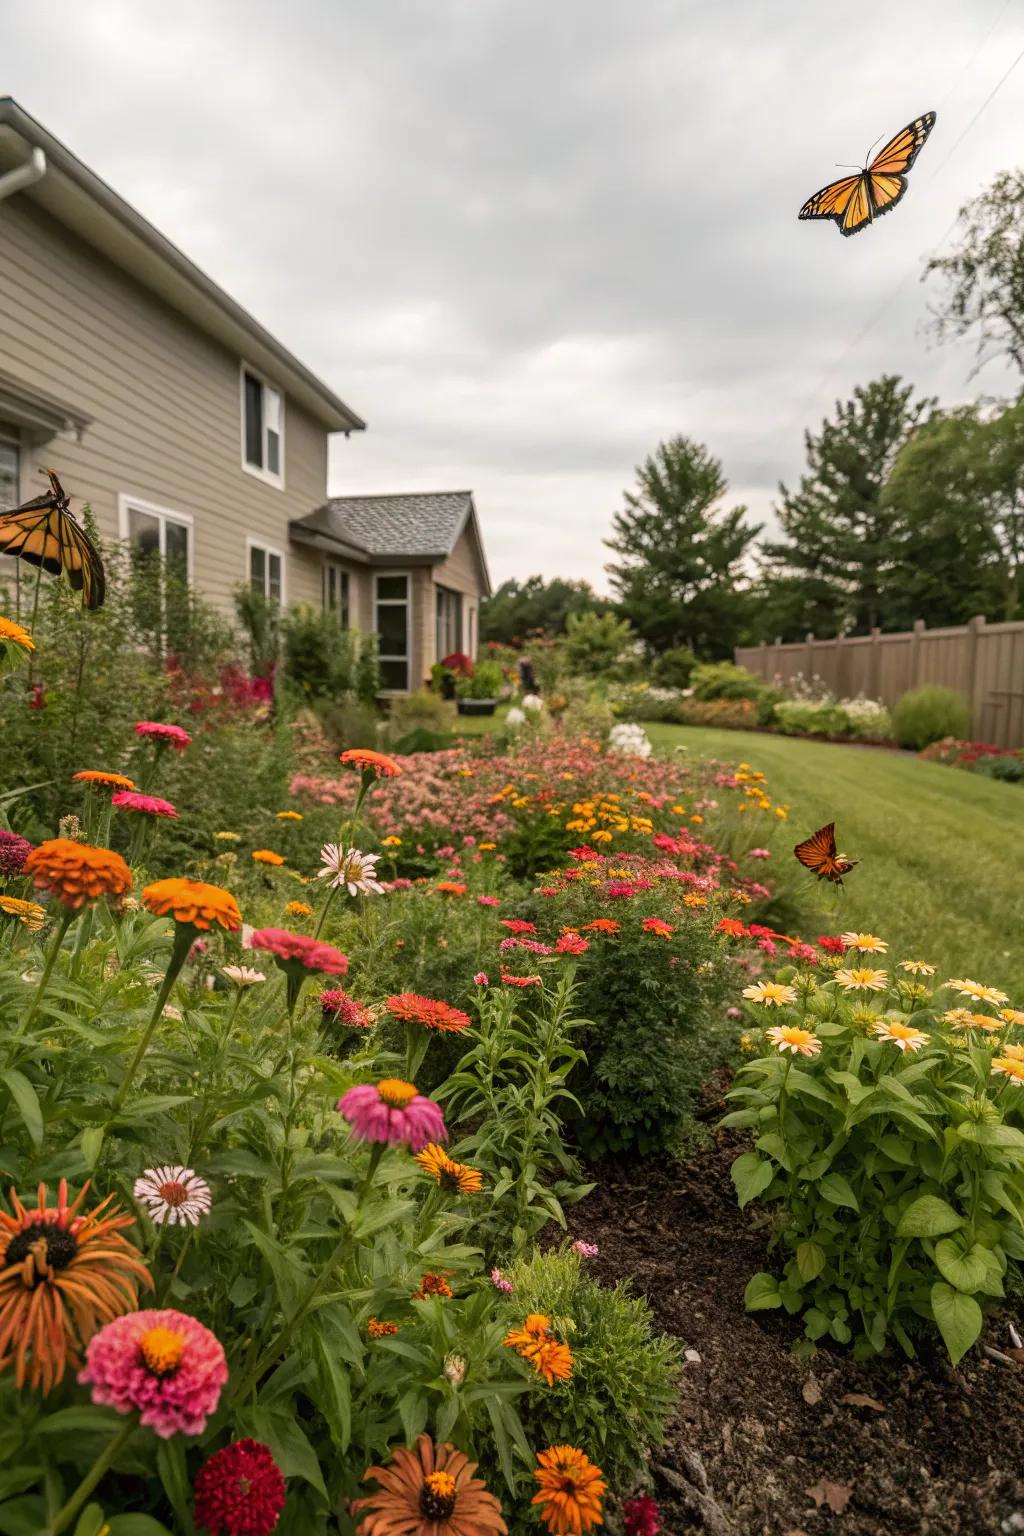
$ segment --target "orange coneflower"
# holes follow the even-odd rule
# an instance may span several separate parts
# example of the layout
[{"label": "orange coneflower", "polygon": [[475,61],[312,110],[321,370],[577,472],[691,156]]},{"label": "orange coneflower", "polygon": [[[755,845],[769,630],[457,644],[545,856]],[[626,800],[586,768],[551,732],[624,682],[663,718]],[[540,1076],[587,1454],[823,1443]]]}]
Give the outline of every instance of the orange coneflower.
[{"label": "orange coneflower", "polygon": [[25,860],[24,871],[32,876],[36,888],[48,890],[65,908],[76,910],[104,895],[124,896],[131,891],[133,882],[131,873],[123,858],[113,851],[60,837],[45,841],[34,848]]},{"label": "orange coneflower", "polygon": [[531,1502],[540,1508],[541,1518],[553,1536],[577,1536],[603,1524],[602,1500],[606,1487],[601,1470],[579,1449],[565,1445],[559,1445],[537,1453],[538,1466],[533,1474],[541,1489]]},{"label": "orange coneflower", "polygon": [[119,773],[100,770],[84,770],[73,774],[73,781],[99,785],[115,789],[134,791],[137,787],[134,781],[129,777]]},{"label": "orange coneflower", "polygon": [[474,1194],[480,1192],[482,1185],[482,1175],[478,1170],[453,1160],[437,1143],[429,1143],[414,1157],[417,1163],[447,1193]]},{"label": "orange coneflower", "polygon": [[372,771],[377,777],[392,777],[399,776],[403,770],[393,757],[370,749],[353,748],[342,752],[339,759],[343,764],[350,765],[360,770]]},{"label": "orange coneflower", "polygon": [[46,1205],[46,1185],[39,1184],[37,1208],[24,1207],[13,1187],[10,1192],[13,1217],[0,1210],[0,1371],[14,1361],[17,1388],[27,1383],[47,1395],[63,1378],[67,1367],[80,1365],[81,1350],[98,1328],[138,1307],[138,1283],[153,1289],[148,1269],[118,1230],[133,1225],[136,1217],[110,1205],[112,1194],[87,1214],[78,1214],[90,1186],[87,1182],[69,1207],[67,1181],[61,1179],[56,1208]]},{"label": "orange coneflower", "polygon": [[187,878],[175,878],[162,879],[146,887],[142,894],[143,903],[150,912],[158,916],[172,915],[177,922],[188,924],[203,930],[209,930],[215,923],[230,933],[241,929],[241,914],[235,899],[229,892],[221,887]]},{"label": "orange coneflower", "polygon": [[353,1502],[351,1511],[359,1517],[358,1536],[493,1536],[507,1536],[507,1526],[502,1517],[500,1503],[474,1475],[478,1466],[450,1444],[436,1445],[427,1434],[420,1435],[414,1450],[396,1449],[388,1466],[370,1468],[364,1476],[381,1485],[371,1495]]}]

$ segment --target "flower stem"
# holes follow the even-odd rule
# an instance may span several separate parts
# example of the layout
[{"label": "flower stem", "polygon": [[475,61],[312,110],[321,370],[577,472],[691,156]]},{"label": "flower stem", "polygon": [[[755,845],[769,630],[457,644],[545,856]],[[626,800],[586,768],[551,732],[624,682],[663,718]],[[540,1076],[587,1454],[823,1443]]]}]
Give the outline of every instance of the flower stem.
[{"label": "flower stem", "polygon": [[195,935],[192,925],[179,922],[176,926],[174,945],[166,974],[156,999],[152,1013],[124,1077],[111,1106],[111,1117],[119,1110],[132,1084],[156,1029],[164,1007],[187,956]]},{"label": "flower stem", "polygon": [[46,1536],[56,1536],[65,1531],[81,1510],[89,1496],[109,1469],[136,1427],[133,1417],[115,1435],[96,1459],[72,1496],[57,1513],[48,1527]]},{"label": "flower stem", "polygon": [[42,975],[30,1008],[19,1029],[14,1032],[12,1040],[18,1040],[27,1032],[33,1021],[49,981],[57,957],[70,924],[78,914],[74,908],[63,908],[61,918],[53,937],[46,959]]}]

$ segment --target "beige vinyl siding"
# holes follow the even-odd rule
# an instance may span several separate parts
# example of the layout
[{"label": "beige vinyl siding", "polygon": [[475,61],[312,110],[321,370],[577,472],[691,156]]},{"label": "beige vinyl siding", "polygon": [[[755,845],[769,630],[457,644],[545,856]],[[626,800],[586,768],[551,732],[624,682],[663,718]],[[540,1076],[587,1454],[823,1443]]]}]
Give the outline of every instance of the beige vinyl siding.
[{"label": "beige vinyl siding", "polygon": [[193,576],[198,589],[227,609],[234,586],[247,579],[247,535],[286,552],[288,601],[321,602],[320,556],[288,544],[287,523],[322,502],[326,489],[327,435],[324,428],[286,397],[284,421],[284,491],[248,474],[242,467],[240,360],[30,203],[24,193],[0,204],[0,366],[11,375],[77,407],[94,419],[79,442],[63,437],[23,451],[22,496],[26,499],[44,485],[34,466],[45,463],[57,470],[76,507],[90,501],[103,537],[118,537],[118,497],[125,495],[193,517]]},{"label": "beige vinyl siding", "polygon": [[[475,543],[466,526],[446,561],[432,569],[432,581],[438,585],[460,592],[464,595],[463,608],[463,631],[461,648],[468,652],[477,650],[479,636],[479,606],[483,575]],[[434,622],[435,610],[432,599],[431,635],[429,641],[431,662],[436,659],[434,652],[436,648],[436,628]]]}]

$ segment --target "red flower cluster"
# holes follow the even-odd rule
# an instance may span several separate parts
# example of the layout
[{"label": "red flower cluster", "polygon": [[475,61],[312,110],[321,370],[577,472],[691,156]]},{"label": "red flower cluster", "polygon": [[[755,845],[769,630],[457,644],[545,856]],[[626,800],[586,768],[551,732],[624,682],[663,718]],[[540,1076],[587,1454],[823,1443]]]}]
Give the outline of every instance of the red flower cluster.
[{"label": "red flower cluster", "polygon": [[512,935],[535,935],[537,931],[536,925],[531,922],[520,919],[501,919],[501,925]]},{"label": "red flower cluster", "polygon": [[374,1023],[373,1015],[366,1005],[353,999],[343,989],[329,989],[320,993],[319,999],[323,1017],[333,1022],[339,1022],[349,1027],[367,1029],[372,1028]]},{"label": "red flower cluster", "polygon": [[13,832],[0,828],[0,878],[11,877],[20,874],[28,856],[32,851],[33,845],[27,840]]},{"label": "red flower cluster", "polygon": [[135,724],[134,730],[136,735],[155,738],[159,744],[173,746],[176,750],[183,751],[191,742],[192,738],[188,732],[176,725],[157,722],[142,721]]},{"label": "red flower cluster", "polygon": [[589,949],[589,942],[581,937],[580,933],[572,932],[567,932],[562,934],[556,942],[554,947],[556,953],[578,955],[584,953]]},{"label": "red flower cluster", "polygon": [[846,946],[842,938],[838,936],[818,936],[817,941],[818,946],[827,953],[842,955],[846,953]]},{"label": "red flower cluster", "polygon": [[196,1524],[217,1536],[267,1536],[277,1525],[285,1503],[285,1481],[268,1447],[251,1439],[243,1439],[229,1445],[210,1458],[199,1471],[194,1483]]},{"label": "red flower cluster", "polygon": [[444,1032],[460,1032],[467,1028],[471,1022],[469,1015],[441,1001],[428,998],[411,992],[388,996],[384,1007],[393,1018],[406,1022],[415,1023],[433,1031]]},{"label": "red flower cluster", "polygon": [[644,1493],[636,1496],[623,1505],[623,1511],[625,1536],[658,1536],[663,1530],[657,1503],[649,1494]]}]

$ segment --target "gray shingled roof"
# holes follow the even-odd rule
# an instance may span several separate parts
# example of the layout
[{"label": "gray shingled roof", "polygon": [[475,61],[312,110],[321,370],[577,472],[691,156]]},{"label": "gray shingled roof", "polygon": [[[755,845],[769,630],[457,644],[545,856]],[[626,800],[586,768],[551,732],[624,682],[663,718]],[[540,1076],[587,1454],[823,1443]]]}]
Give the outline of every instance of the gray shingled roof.
[{"label": "gray shingled roof", "polygon": [[321,532],[364,551],[371,556],[392,556],[446,558],[451,552],[472,509],[472,497],[469,491],[337,497],[333,498],[294,525],[313,532]]}]

